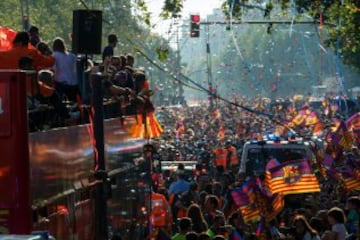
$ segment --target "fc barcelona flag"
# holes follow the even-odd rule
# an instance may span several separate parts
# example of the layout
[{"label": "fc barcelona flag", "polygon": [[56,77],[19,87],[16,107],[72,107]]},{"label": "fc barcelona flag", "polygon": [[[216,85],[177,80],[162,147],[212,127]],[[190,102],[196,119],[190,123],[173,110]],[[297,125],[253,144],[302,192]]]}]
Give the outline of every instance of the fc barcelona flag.
[{"label": "fc barcelona flag", "polygon": [[260,219],[260,211],[256,203],[254,188],[254,181],[250,180],[245,183],[239,188],[235,189],[231,192],[232,197],[236,205],[238,206],[242,216],[243,216],[244,221],[247,222],[256,221]]},{"label": "fc barcelona flag", "polygon": [[302,159],[304,160],[296,160],[288,161],[278,165],[274,166],[273,162],[271,161],[267,164],[266,169],[266,184],[268,189],[272,194],[279,193],[284,194],[282,195],[316,192],[320,191],[319,183],[310,165],[309,160]]}]

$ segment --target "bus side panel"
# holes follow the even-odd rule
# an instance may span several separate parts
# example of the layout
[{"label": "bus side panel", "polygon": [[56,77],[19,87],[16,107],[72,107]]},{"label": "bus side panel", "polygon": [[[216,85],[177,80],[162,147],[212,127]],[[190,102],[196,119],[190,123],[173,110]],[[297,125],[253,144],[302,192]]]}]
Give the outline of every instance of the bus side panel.
[{"label": "bus side panel", "polygon": [[[78,240],[87,239],[93,234],[95,213],[94,212],[92,183],[94,179],[93,173],[94,161],[92,131],[90,125],[73,126],[73,127],[54,129],[47,131],[31,133],[29,143],[30,149],[32,201],[34,208],[35,221],[34,225],[38,225],[39,220],[46,217],[49,222],[47,225],[56,239],[69,239],[76,235]],[[118,169],[122,169],[134,164],[133,158],[141,155],[144,143],[143,139],[132,138],[129,134],[129,130],[135,119],[130,118],[125,120],[125,124],[122,125],[120,119],[113,119],[105,120],[104,125],[106,170],[108,172]],[[118,199],[113,198],[111,202],[118,202]],[[47,209],[42,212],[41,209]],[[67,216],[63,211],[67,212]]]}]

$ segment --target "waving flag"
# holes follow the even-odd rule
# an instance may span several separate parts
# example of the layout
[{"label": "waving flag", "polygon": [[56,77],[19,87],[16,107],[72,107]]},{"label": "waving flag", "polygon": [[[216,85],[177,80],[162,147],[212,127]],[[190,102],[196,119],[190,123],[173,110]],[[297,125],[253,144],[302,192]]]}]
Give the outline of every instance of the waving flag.
[{"label": "waving flag", "polygon": [[356,142],[359,147],[360,145],[360,111],[349,118],[346,122],[347,129],[351,132],[352,136]]},{"label": "waving flag", "polygon": [[347,191],[358,190],[360,190],[360,180],[359,171],[356,169],[352,169],[349,165],[345,165],[340,168],[336,168],[338,180],[342,183]]},{"label": "waving flag", "polygon": [[326,135],[326,139],[332,144],[336,146],[338,146],[338,145],[346,149],[349,149],[352,145],[352,138],[349,131],[348,130],[344,121],[340,120],[335,120],[335,124],[334,127],[332,127],[330,132]]},{"label": "waving flag", "polygon": [[360,112],[357,113],[353,115],[348,119],[346,120],[346,124],[347,128],[351,131],[360,129]]},{"label": "waving flag", "polygon": [[318,192],[320,191],[319,183],[312,169],[308,160],[293,160],[274,166],[273,163],[267,164],[266,169],[266,181],[267,187],[272,194],[279,193],[284,194],[282,195],[303,193]]},{"label": "waving flag", "polygon": [[279,194],[271,195],[266,189],[262,188],[262,182],[258,179],[252,179],[243,184],[241,187],[232,191],[231,194],[235,203],[238,207],[243,217],[245,222],[256,221],[262,217],[268,222],[274,219],[279,212],[283,209],[284,205],[283,196]]},{"label": "waving flag", "polygon": [[292,120],[289,124],[295,126],[312,127],[312,133],[315,135],[320,135],[322,132],[323,128],[322,123],[316,111],[312,110],[310,110],[308,105],[305,105]]},{"label": "waving flag", "polygon": [[232,196],[235,204],[238,206],[241,213],[245,222],[247,222],[256,221],[260,219],[260,212],[259,208],[257,208],[255,200],[254,183],[252,180],[248,180],[250,181],[245,182],[240,188],[234,189],[231,193]]},{"label": "waving flag", "polygon": [[15,37],[15,36],[17,32],[9,28],[0,26],[0,51],[2,51],[9,50],[12,46],[12,42]]}]

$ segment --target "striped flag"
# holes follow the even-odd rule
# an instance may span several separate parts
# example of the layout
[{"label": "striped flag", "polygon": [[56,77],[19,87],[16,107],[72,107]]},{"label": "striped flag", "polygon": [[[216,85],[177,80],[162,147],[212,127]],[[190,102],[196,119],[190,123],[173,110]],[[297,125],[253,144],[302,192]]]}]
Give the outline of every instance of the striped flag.
[{"label": "striped flag", "polygon": [[283,195],[279,194],[272,195],[264,189],[263,190],[262,185],[258,179],[252,179],[243,184],[241,187],[232,191],[231,194],[235,203],[239,208],[240,212],[241,212],[245,222],[255,221],[259,220],[262,215],[267,222],[272,220],[276,217],[278,213],[282,211],[284,204]]},{"label": "striped flag", "polygon": [[239,207],[239,210],[241,213],[245,222],[257,221],[260,217],[260,211],[256,204],[254,188],[254,184],[253,180],[250,180],[246,182],[239,188],[235,189],[231,192],[231,194],[235,204]]},{"label": "striped flag", "polygon": [[267,187],[272,194],[279,193],[284,195],[291,194],[305,193],[314,192],[319,192],[320,188],[319,183],[310,165],[309,160],[302,159],[304,160],[298,160],[288,161],[284,163],[274,166],[271,161],[267,164],[266,169],[266,183]]},{"label": "striped flag", "polygon": [[343,183],[346,190],[349,191],[356,190],[360,190],[360,179],[359,170],[357,169],[352,169],[350,165],[346,165],[336,169],[339,175],[337,175],[341,178],[339,180]]}]

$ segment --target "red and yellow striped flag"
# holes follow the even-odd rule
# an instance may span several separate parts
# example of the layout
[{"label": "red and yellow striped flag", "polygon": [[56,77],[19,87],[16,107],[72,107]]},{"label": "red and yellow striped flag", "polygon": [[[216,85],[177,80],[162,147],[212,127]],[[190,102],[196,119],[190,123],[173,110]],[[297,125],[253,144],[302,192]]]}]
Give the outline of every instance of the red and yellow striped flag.
[{"label": "red and yellow striped flag", "polygon": [[271,163],[266,166],[266,184],[269,191],[273,194],[280,193],[284,195],[290,194],[294,194],[316,192],[320,192],[320,186],[318,181],[312,169],[308,160],[293,160],[281,164],[275,165]]}]

